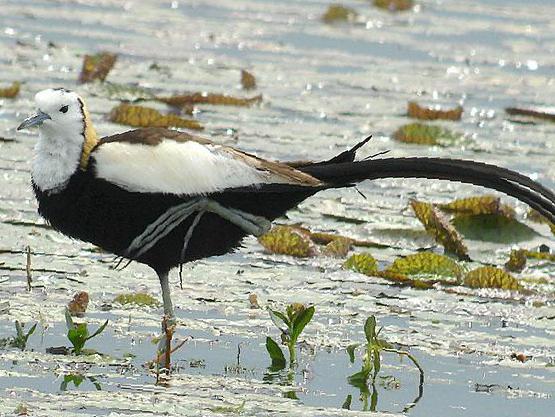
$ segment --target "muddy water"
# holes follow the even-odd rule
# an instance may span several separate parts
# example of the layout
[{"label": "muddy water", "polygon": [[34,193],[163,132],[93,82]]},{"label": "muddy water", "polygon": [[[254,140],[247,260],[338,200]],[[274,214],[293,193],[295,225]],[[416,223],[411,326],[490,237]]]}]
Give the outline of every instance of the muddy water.
[{"label": "muddy water", "polygon": [[[555,388],[555,310],[553,302],[555,267],[551,264],[535,265],[518,276],[545,279],[535,296],[520,296],[492,290],[422,291],[392,287],[384,282],[341,270],[339,261],[321,257],[305,261],[266,255],[252,238],[240,252],[186,266],[182,290],[175,274],[172,283],[180,326],[177,338],[193,337],[175,356],[176,370],[169,388],[154,386],[154,375],[142,365],[153,358],[161,313],[159,308],[123,308],[111,302],[116,294],[135,290],[159,295],[159,285],[150,270],[135,264],[120,273],[109,269],[112,257],[96,253],[91,246],[68,239],[40,225],[29,183],[29,163],[35,138],[30,132],[16,134],[14,127],[33,110],[32,96],[37,90],[58,85],[77,90],[86,98],[98,131],[107,135],[126,128],[107,122],[106,114],[116,102],[93,94],[93,88],[76,85],[83,54],[107,49],[120,55],[109,81],[136,84],[169,93],[185,90],[245,94],[238,86],[241,68],[254,72],[264,104],[253,108],[201,106],[197,116],[213,139],[259,154],[284,159],[314,159],[330,157],[369,133],[375,137],[362,156],[390,149],[393,156],[433,155],[477,159],[517,169],[554,189],[555,185],[555,123],[520,124],[509,121],[502,108],[515,105],[552,105],[555,88],[555,6],[543,1],[421,1],[415,11],[396,15],[379,11],[364,1],[344,2],[358,11],[357,21],[349,25],[325,25],[318,19],[329,4],[322,1],[74,1],[0,0],[0,83],[23,80],[22,92],[16,100],[0,99],[0,137],[16,141],[0,141],[0,338],[14,334],[13,321],[40,322],[25,351],[0,349],[0,415],[11,414],[23,404],[35,415],[206,415],[241,412],[245,415],[347,415],[342,408],[350,394],[352,411],[366,407],[358,389],[348,384],[345,378],[360,368],[360,353],[352,366],[344,348],[363,339],[362,326],[367,315],[376,314],[386,339],[412,351],[427,372],[422,394],[419,390],[417,372],[407,362],[386,354],[374,397],[379,412],[419,416],[552,415]],[[383,266],[397,256],[433,243],[424,236],[400,234],[395,230],[420,228],[407,207],[409,197],[438,201],[485,191],[471,186],[421,181],[384,180],[359,185],[367,200],[353,191],[327,191],[305,202],[282,222],[301,222],[321,230],[381,241],[402,248],[372,250]],[[266,335],[279,336],[264,310],[249,308],[248,294],[257,293],[260,305],[280,308],[292,301],[316,304],[316,315],[305,331],[300,363],[293,376],[270,372],[264,345]],[[446,125],[469,136],[472,144],[453,148],[429,148],[395,142],[390,134],[409,119],[404,116],[407,100],[465,106],[462,122]],[[92,301],[85,319],[92,329],[109,319],[107,331],[89,343],[105,356],[68,357],[45,354],[46,347],[66,345],[63,307],[79,289],[88,291]],[[511,246],[469,241],[472,259],[502,264]],[[26,292],[24,246],[33,247],[33,292]],[[555,244],[547,229],[533,224],[538,236],[519,245]],[[323,215],[338,214],[365,220],[364,224],[340,223]],[[531,358],[525,364],[510,358],[516,352]],[[522,214],[527,207],[505,197]],[[77,387],[71,374],[84,377]]]}]

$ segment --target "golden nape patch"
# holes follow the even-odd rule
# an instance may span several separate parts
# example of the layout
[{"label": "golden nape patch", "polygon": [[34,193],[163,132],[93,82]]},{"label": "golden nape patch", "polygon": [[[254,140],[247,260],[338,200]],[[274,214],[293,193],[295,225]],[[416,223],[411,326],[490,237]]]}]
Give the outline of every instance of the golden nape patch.
[{"label": "golden nape patch", "polygon": [[92,122],[90,115],[84,103],[82,105],[82,109],[84,117],[84,122],[85,126],[84,131],[84,140],[82,152],[79,165],[82,170],[86,170],[90,156],[91,152],[98,142],[98,137],[94,128]]}]

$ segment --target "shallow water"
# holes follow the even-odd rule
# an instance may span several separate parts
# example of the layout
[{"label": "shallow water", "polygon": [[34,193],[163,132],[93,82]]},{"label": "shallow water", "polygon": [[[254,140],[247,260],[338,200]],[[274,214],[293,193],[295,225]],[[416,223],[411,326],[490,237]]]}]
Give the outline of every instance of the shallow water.
[{"label": "shallow water", "polygon": [[[376,314],[386,339],[412,351],[427,373],[421,399],[405,413],[414,416],[552,415],[555,386],[555,265],[539,264],[517,276],[546,278],[539,295],[520,296],[502,291],[458,289],[456,293],[399,288],[340,268],[341,261],[320,257],[304,261],[264,254],[254,239],[248,239],[240,252],[186,266],[182,290],[175,274],[171,282],[180,325],[177,338],[193,337],[174,357],[177,369],[168,388],[154,386],[155,376],[143,366],[156,353],[151,339],[158,334],[161,308],[105,308],[117,294],[134,290],[159,295],[159,283],[148,269],[136,264],[119,273],[108,268],[112,259],[43,227],[10,225],[14,219],[40,223],[29,183],[29,165],[35,135],[15,132],[15,126],[33,110],[33,93],[45,87],[60,86],[78,90],[86,98],[99,134],[110,134],[126,128],[108,122],[106,115],[116,102],[93,95],[93,88],[76,84],[83,54],[107,49],[120,55],[108,81],[138,84],[165,92],[204,91],[241,95],[239,73],[244,67],[254,73],[265,102],[258,108],[201,106],[197,116],[212,138],[260,155],[282,159],[319,159],[333,156],[369,133],[375,136],[361,157],[390,149],[392,156],[432,155],[476,159],[516,169],[555,189],[555,123],[522,124],[511,122],[502,109],[507,106],[552,105],[555,88],[555,5],[542,1],[421,1],[419,10],[400,14],[382,13],[363,1],[345,1],[360,14],[352,25],[325,25],[318,19],[329,3],[319,1],[224,0],[196,2],[170,1],[0,0],[0,82],[25,81],[17,100],[0,99],[0,137],[17,139],[0,145],[0,337],[14,334],[13,321],[41,322],[26,351],[0,350],[0,415],[11,415],[19,404],[26,404],[33,415],[214,415],[231,412],[244,401],[243,415],[352,415],[341,407],[350,393],[352,410],[364,408],[358,392],[345,378],[358,370],[361,354],[351,366],[344,348],[363,339],[362,327],[367,315]],[[397,229],[420,229],[407,206],[410,196],[435,202],[485,191],[476,187],[442,182],[383,180],[359,185],[367,200],[352,190],[326,191],[306,201],[282,222],[301,222],[316,229],[385,242],[397,248],[371,250],[381,264],[434,243],[422,236],[416,241]],[[265,310],[249,308],[248,294],[256,292],[261,306],[281,307],[292,301],[316,304],[316,315],[304,332],[300,363],[291,382],[286,374],[268,375],[270,363],[264,348],[265,336],[279,337]],[[429,148],[395,142],[390,135],[409,119],[404,116],[407,100],[465,106],[462,122],[445,124],[473,139],[469,147]],[[89,344],[106,355],[77,358],[45,354],[46,347],[66,345],[63,309],[76,291],[87,290],[92,300],[85,318],[93,329],[109,318],[108,330]],[[377,383],[378,411],[399,414],[419,396],[418,372],[406,362],[386,353],[381,376],[394,376],[400,385]],[[510,251],[510,245],[468,241],[472,259],[502,264]],[[519,246],[555,245],[547,228],[531,224],[539,235]],[[26,293],[24,246],[31,245],[34,291]],[[77,387],[70,381],[66,391],[60,390],[65,374],[90,376]],[[363,225],[339,222],[323,215],[336,214],[367,220]],[[512,353],[523,353],[532,358],[523,364],[511,358]],[[521,215],[527,207],[505,196]],[[295,390],[298,401],[282,395]],[[155,61],[164,71],[148,69]]]}]

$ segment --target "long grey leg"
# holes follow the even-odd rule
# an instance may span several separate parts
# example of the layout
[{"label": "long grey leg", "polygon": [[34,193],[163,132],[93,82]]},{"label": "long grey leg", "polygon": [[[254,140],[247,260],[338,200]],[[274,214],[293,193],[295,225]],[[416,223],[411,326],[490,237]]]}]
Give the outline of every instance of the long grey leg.
[{"label": "long grey leg", "polygon": [[171,292],[169,284],[169,274],[166,270],[166,272],[158,274],[160,281],[162,292],[163,305],[164,309],[164,314],[171,320],[175,323],[175,314],[171,297]]}]

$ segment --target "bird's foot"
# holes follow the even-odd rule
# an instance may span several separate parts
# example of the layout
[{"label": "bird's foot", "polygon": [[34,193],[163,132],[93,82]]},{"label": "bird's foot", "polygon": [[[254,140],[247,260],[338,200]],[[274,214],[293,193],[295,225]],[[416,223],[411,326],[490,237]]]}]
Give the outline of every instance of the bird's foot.
[{"label": "bird's foot", "polygon": [[[175,317],[173,316],[164,315],[162,322],[162,334],[158,345],[157,366],[157,384],[162,384],[166,383],[170,375],[171,366],[172,340],[177,324]],[[163,364],[162,368],[159,367]]]}]

